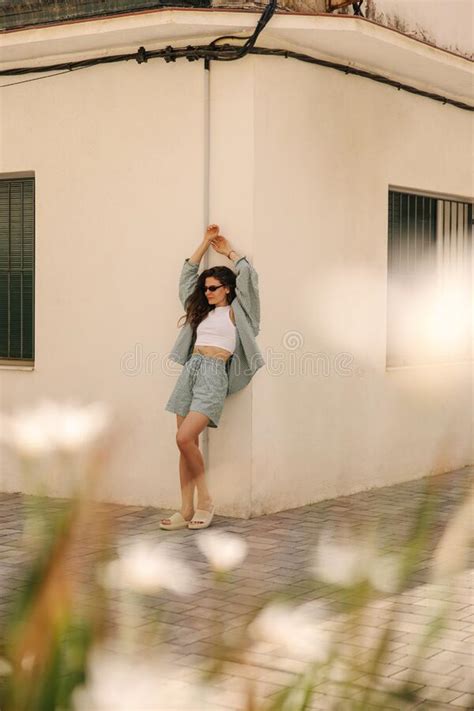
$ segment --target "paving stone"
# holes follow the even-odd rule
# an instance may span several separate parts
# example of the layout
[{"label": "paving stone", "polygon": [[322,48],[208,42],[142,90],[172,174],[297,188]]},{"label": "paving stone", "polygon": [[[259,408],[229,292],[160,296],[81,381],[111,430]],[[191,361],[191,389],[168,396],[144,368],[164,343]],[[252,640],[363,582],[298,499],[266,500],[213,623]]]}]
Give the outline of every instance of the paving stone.
[{"label": "paving stone", "polygon": [[419,658],[414,658],[413,655],[409,655],[399,658],[396,663],[406,668],[418,670],[425,670],[430,673],[435,674],[441,673],[456,676],[455,672],[461,669],[460,665],[453,663],[449,663],[445,661],[440,661],[437,654],[427,658],[423,655]]},{"label": "paving stone", "polygon": [[[194,567],[197,592],[185,597],[166,590],[143,599],[144,611],[128,622],[128,634],[135,636],[145,632],[151,637],[142,647],[168,655],[184,684],[210,665],[215,648],[212,636],[214,620],[221,622],[227,643],[245,638],[247,624],[259,607],[271,601],[281,587],[293,605],[322,600],[331,612],[321,625],[341,641],[340,655],[361,665],[369,661],[392,608],[396,614],[393,636],[387,656],[379,666],[370,700],[365,709],[438,711],[472,707],[472,683],[474,628],[474,571],[466,569],[447,584],[432,584],[429,579],[433,551],[444,529],[472,482],[473,466],[429,478],[440,494],[433,530],[408,589],[398,595],[380,595],[369,603],[369,616],[353,635],[347,626],[355,607],[351,599],[342,604],[339,592],[325,582],[311,578],[309,568],[320,533],[328,527],[342,540],[349,542],[375,524],[378,544],[396,554],[413,527],[413,515],[422,501],[428,479],[376,489],[245,520],[216,515],[212,527],[238,535],[248,542],[249,554],[241,566],[218,583],[205,557],[196,546],[196,533],[187,529],[171,533],[158,528],[159,519],[170,514],[169,509],[96,503],[94,513],[107,515],[122,545],[129,545],[143,539],[155,543],[166,543],[173,555]],[[255,682],[255,699],[269,699],[306,667],[294,650],[264,643],[247,653],[246,664],[224,659],[222,673],[211,682],[220,693],[202,711],[242,710],[242,690]],[[35,552],[21,547],[25,521],[40,503],[51,518],[67,508],[68,501],[26,496],[18,494],[0,494],[0,633],[9,611],[8,597],[25,587],[22,571]],[[84,571],[77,604],[84,612],[96,609],[94,587],[87,582],[87,572],[99,552],[115,557],[118,543],[106,545],[86,531],[73,546],[67,569],[73,574],[78,565]],[[359,692],[345,690],[328,678],[315,690],[308,709],[331,711],[351,711],[351,704]],[[450,600],[446,626],[418,659],[412,659],[435,605]],[[418,701],[410,703],[383,700],[377,687],[393,688],[415,672]],[[110,624],[121,614],[119,595],[111,592]],[[153,622],[157,616],[161,623],[161,635],[153,636]],[[364,672],[358,680],[369,679]],[[469,563],[474,567],[473,553]]]},{"label": "paving stone", "polygon": [[448,703],[459,697],[458,696],[459,692],[455,690],[431,686],[426,686],[421,689],[419,693],[422,698],[430,701],[443,702]]},{"label": "paving stone", "polygon": [[455,699],[451,701],[451,705],[457,708],[472,709],[474,701],[474,696],[467,694],[463,694]]}]

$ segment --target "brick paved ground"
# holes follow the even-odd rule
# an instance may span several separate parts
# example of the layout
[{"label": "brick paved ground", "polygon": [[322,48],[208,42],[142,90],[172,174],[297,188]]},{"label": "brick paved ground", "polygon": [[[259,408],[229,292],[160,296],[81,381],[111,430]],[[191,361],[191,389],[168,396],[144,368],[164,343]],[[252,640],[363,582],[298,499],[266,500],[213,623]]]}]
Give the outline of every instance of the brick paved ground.
[{"label": "brick paved ground", "polygon": [[[226,636],[238,638],[256,609],[283,587],[295,603],[322,599],[330,605],[333,592],[328,586],[308,580],[307,564],[319,533],[328,526],[349,536],[369,523],[380,523],[378,542],[396,552],[411,528],[414,513],[421,501],[426,479],[348,496],[249,520],[216,516],[212,527],[242,535],[249,544],[248,558],[228,579],[217,588],[207,562],[194,541],[202,532],[185,529],[173,532],[160,530],[157,521],[170,511],[131,506],[97,505],[97,510],[110,514],[121,537],[142,538],[167,543],[180,559],[189,561],[197,572],[198,591],[185,598],[165,591],[150,600],[144,614],[132,624],[145,633],[158,609],[161,615],[164,642],[159,647],[173,667],[172,675],[186,683],[207,666],[212,652],[211,627],[215,615],[224,624]],[[410,704],[377,705],[376,698],[368,708],[421,709],[457,709],[473,707],[473,571],[470,567],[455,578],[452,588],[452,605],[448,624],[440,637],[432,641],[424,656],[418,687],[421,700]],[[419,632],[430,613],[430,602],[446,599],[447,588],[427,583],[431,553],[445,526],[468,489],[474,468],[466,468],[431,478],[442,493],[441,504],[436,513],[436,523],[421,565],[409,589],[395,598],[395,608],[401,616],[395,627],[389,658],[379,669],[379,684],[389,685],[408,676],[412,667],[411,655]],[[206,704],[197,701],[188,711],[238,709],[243,711],[242,688],[250,680],[254,680],[257,699],[267,699],[279,691],[303,666],[297,657],[268,645],[246,656],[246,664],[227,660],[222,674],[212,680],[212,691]],[[7,612],[9,594],[22,587],[22,561],[26,558],[19,544],[24,514],[36,501],[18,494],[0,494],[0,632]],[[336,614],[323,624],[345,640],[344,649],[362,659],[373,648],[389,604],[395,596],[380,595],[371,605],[371,616],[357,634],[348,637],[344,625],[344,613]],[[329,681],[324,681],[316,690],[309,709],[353,709],[353,698]],[[96,545],[81,553],[84,565],[101,543],[96,541]],[[52,513],[62,506],[61,500],[45,500]],[[84,592],[81,598],[84,604],[94,604]],[[113,599],[112,612],[118,613],[118,599]]]}]

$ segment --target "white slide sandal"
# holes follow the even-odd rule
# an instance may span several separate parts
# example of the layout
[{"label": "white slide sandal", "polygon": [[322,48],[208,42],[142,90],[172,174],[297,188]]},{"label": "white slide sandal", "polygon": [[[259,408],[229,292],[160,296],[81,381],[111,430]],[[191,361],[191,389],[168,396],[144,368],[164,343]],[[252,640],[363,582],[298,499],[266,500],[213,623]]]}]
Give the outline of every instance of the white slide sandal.
[{"label": "white slide sandal", "polygon": [[[213,505],[211,511],[197,509],[194,514],[193,518],[188,523],[188,529],[198,529],[207,528],[211,523],[214,515],[215,509]],[[201,521],[204,523],[197,523],[197,521]]]},{"label": "white slide sandal", "polygon": [[184,528],[188,526],[189,521],[185,519],[180,512],[176,512],[169,518],[170,524],[165,524],[161,522],[167,518],[162,519],[159,524],[161,529],[168,530],[174,530]]}]

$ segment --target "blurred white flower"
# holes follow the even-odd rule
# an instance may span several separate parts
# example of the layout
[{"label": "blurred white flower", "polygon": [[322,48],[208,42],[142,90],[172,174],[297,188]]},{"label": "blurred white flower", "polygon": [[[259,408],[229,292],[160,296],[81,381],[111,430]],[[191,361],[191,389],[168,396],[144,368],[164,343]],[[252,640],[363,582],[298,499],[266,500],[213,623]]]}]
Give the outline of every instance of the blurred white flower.
[{"label": "blurred white flower", "polygon": [[[207,708],[222,708],[222,689],[201,682],[200,672],[172,662],[163,657],[144,657],[113,653],[100,647],[95,647],[88,658],[87,683],[74,691],[72,699],[73,711],[190,711]],[[244,708],[246,704],[245,689],[233,692],[237,708]]]},{"label": "blurred white flower", "polygon": [[29,457],[37,457],[55,450],[73,452],[83,448],[92,440],[99,436],[110,420],[110,414],[106,404],[102,402],[96,402],[86,406],[81,406],[73,402],[59,403],[44,398],[38,405],[27,408],[18,408],[10,416],[0,412],[0,440],[14,449],[21,455]]},{"label": "blurred white flower", "polygon": [[376,556],[371,562],[368,573],[369,580],[374,587],[381,592],[394,593],[399,591],[402,584],[403,577],[402,564],[402,558],[396,554],[387,554],[380,556]]},{"label": "blurred white flower", "polygon": [[358,583],[368,578],[369,570],[374,554],[372,546],[364,542],[345,544],[331,540],[329,532],[322,532],[317,545],[311,570],[314,576],[331,584],[342,586],[350,586]]},{"label": "blurred white flower", "polygon": [[332,633],[322,628],[319,620],[310,612],[310,608],[304,605],[296,607],[284,602],[271,602],[261,610],[247,628],[247,633],[255,640],[276,645],[285,649],[286,653],[309,660],[320,662],[326,662],[329,656],[332,638]]},{"label": "blurred white flower", "polygon": [[315,550],[313,562],[310,566],[311,573],[316,578],[337,586],[348,587],[355,585],[365,580],[369,581],[376,589],[385,592],[394,592],[398,591],[402,581],[402,560],[398,555],[392,554],[379,555],[371,542],[363,541],[344,544],[331,540],[329,531],[325,531],[321,535]]},{"label": "blurred white flower", "polygon": [[2,657],[0,657],[0,677],[3,676],[7,676],[11,674],[13,670],[13,668],[10,662],[6,659]]},{"label": "blurred white flower", "polygon": [[127,588],[138,592],[151,593],[166,589],[181,594],[189,594],[195,591],[195,575],[187,565],[177,559],[172,552],[168,551],[163,544],[151,544],[145,541],[141,541],[130,545],[122,545],[119,549],[119,557],[105,565],[101,575],[101,582],[106,586],[112,588]]},{"label": "blurred white flower", "polygon": [[96,647],[90,654],[88,662],[88,679],[86,685],[75,689],[72,700],[74,711],[189,711],[199,705],[205,691],[196,683],[173,678],[173,670],[161,660],[116,654]]},{"label": "blurred white flower", "polygon": [[208,560],[213,570],[220,572],[224,572],[236,567],[245,559],[248,549],[248,543],[241,537],[230,533],[219,531],[205,531],[199,535],[196,541],[198,547]]},{"label": "blurred white flower", "polygon": [[21,658],[21,662],[20,662],[22,669],[23,669],[27,671],[31,671],[33,668],[35,664],[36,659],[36,655],[33,653],[27,653]]}]

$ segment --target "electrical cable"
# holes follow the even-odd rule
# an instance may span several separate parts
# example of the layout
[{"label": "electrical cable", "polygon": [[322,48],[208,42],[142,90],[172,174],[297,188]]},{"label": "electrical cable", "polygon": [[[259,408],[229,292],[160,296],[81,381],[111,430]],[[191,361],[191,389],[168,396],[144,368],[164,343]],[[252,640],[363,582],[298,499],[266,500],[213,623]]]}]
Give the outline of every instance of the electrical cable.
[{"label": "electrical cable", "polygon": [[246,38],[245,37],[231,36],[222,36],[215,39],[209,44],[209,47],[214,47],[216,42],[223,39],[235,39],[239,40],[243,39],[247,40],[242,48],[238,49],[236,56],[228,58],[217,59],[220,61],[230,61],[240,58],[251,51],[253,48],[258,37],[261,32],[268,23],[275,12],[277,8],[277,0],[270,0],[270,1],[261,16],[252,35]]},{"label": "electrical cable", "polygon": [[68,70],[46,75],[46,76],[35,77],[31,79],[27,79],[16,82],[9,83],[0,85],[0,88],[12,86],[41,80],[65,74],[69,74],[72,71],[76,71],[85,67],[78,67],[76,68],[68,69]]},{"label": "electrical cable", "polygon": [[[169,44],[165,49],[147,50],[142,46],[135,52],[123,54],[103,56],[42,66],[19,67],[0,71],[0,76],[21,76],[26,74],[56,72],[56,74],[36,78],[35,80],[48,78],[82,68],[133,60],[140,64],[145,63],[150,59],[159,58],[164,59],[167,63],[174,62],[180,58],[186,58],[189,62],[204,59],[207,70],[211,61],[234,61],[248,54],[279,56],[295,59],[351,74],[389,85],[402,90],[468,111],[474,111],[474,106],[433,92],[423,90],[415,86],[391,79],[383,75],[327,60],[319,59],[309,55],[291,50],[259,47],[254,46],[258,37],[275,12],[278,0],[270,0],[260,18],[252,35],[245,37],[226,35],[216,38],[210,44],[175,48]],[[224,39],[246,40],[245,44],[241,47],[230,44],[219,45],[215,44]],[[0,88],[13,86],[24,82],[13,82],[8,84],[0,84]]]}]

